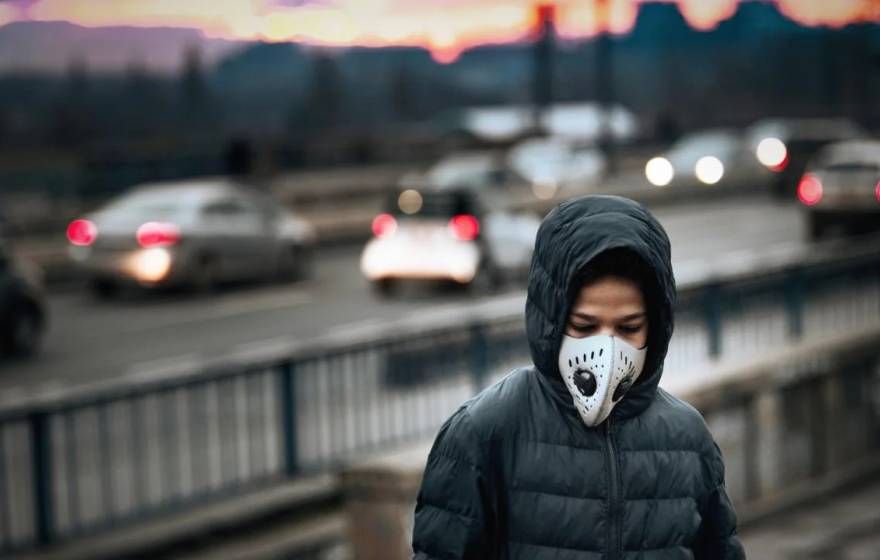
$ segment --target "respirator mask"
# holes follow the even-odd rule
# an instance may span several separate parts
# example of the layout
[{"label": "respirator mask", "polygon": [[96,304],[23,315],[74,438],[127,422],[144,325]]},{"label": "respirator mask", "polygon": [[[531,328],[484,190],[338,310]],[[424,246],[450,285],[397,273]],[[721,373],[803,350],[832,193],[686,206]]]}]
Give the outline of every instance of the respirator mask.
[{"label": "respirator mask", "polygon": [[608,335],[599,335],[582,338],[575,338],[564,334],[560,348],[558,367],[565,384],[572,396],[574,405],[585,424],[589,427],[594,427],[602,423],[608,417],[615,406],[636,382],[642,371],[648,346],[638,349],[621,339]]}]

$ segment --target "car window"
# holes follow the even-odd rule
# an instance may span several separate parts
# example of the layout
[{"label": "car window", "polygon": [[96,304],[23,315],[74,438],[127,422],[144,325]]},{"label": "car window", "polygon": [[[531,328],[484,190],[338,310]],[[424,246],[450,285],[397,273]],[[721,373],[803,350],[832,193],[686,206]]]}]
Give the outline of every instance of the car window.
[{"label": "car window", "polygon": [[247,214],[252,211],[252,207],[248,205],[243,201],[239,199],[230,199],[232,198],[215,201],[207,204],[202,209],[203,214],[211,216],[238,216]]},{"label": "car window", "polygon": [[147,190],[128,194],[110,203],[103,209],[108,212],[158,216],[156,217],[170,217],[180,214],[184,208],[184,204],[169,193],[164,191],[153,191]]},{"label": "car window", "polygon": [[826,169],[830,171],[843,172],[876,172],[880,171],[880,165],[868,162],[838,162],[827,166]]}]

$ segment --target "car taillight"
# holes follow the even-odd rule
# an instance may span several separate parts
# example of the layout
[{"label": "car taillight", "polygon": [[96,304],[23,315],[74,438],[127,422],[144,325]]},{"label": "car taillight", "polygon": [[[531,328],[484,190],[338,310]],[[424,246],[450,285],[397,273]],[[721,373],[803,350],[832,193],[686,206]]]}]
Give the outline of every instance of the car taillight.
[{"label": "car taillight", "polygon": [[460,240],[467,241],[473,240],[479,235],[479,221],[472,215],[463,214],[454,216],[449,223],[449,229],[453,236]]},{"label": "car taillight", "polygon": [[140,226],[135,234],[138,242],[142,247],[147,248],[162,247],[176,244],[181,240],[181,234],[179,229],[175,224],[160,222],[149,222]]},{"label": "car taillight", "polygon": [[787,152],[783,158],[778,164],[768,166],[769,169],[774,172],[780,172],[784,170],[788,166],[789,162],[789,156]]},{"label": "car taillight", "polygon": [[879,181],[875,187],[875,197],[878,202],[880,202],[880,183]]},{"label": "car taillight", "polygon": [[67,238],[71,244],[79,246],[88,246],[92,244],[97,237],[97,228],[93,222],[83,219],[78,219],[73,221],[68,225],[67,232]]},{"label": "car taillight", "polygon": [[397,221],[392,215],[385,213],[387,214],[381,214],[375,218],[372,223],[372,230],[375,236],[379,238],[384,238],[392,236],[397,231]]},{"label": "car taillight", "polygon": [[805,174],[799,183],[797,189],[797,195],[800,201],[804,204],[810,206],[817,204],[821,199],[823,195],[823,188],[821,182],[818,177],[812,174]]}]

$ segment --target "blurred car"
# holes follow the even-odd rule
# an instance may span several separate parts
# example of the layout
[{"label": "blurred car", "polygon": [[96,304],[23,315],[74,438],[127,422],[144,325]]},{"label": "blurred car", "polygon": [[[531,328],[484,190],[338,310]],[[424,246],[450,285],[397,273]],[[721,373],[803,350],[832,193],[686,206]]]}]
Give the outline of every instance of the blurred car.
[{"label": "blurred car", "polygon": [[760,170],[748,153],[741,134],[737,130],[727,129],[709,129],[688,134],[682,137],[665,152],[649,160],[645,166],[645,176],[652,185],[662,187],[673,185],[714,185],[723,181],[738,184],[756,180]]},{"label": "blurred car", "polygon": [[541,199],[548,199],[565,192],[578,193],[598,183],[602,177],[606,167],[604,157],[600,150],[591,145],[561,138],[548,137],[525,140],[512,147],[508,155],[508,162],[515,171],[528,180],[535,195]]},{"label": "blurred car", "polygon": [[452,152],[436,162],[426,172],[404,175],[398,185],[404,188],[429,189],[452,189],[456,188],[504,191],[526,185],[527,181],[506,163],[503,153],[494,151],[476,151]]},{"label": "blurred car", "polygon": [[1,240],[0,243],[0,353],[7,355],[30,355],[38,350],[43,338],[47,323],[47,313],[40,278],[36,270],[24,263],[14,260]]},{"label": "blurred car", "polygon": [[788,197],[794,192],[809,160],[824,146],[833,142],[862,138],[866,136],[864,130],[851,120],[843,118],[768,118],[756,122],[746,130],[747,141],[754,158],[776,175],[772,183],[773,190],[777,195]]},{"label": "blurred car", "polygon": [[809,236],[814,239],[820,238],[832,230],[841,230],[845,233],[862,233],[880,229],[880,141],[856,140],[831,144],[822,149],[808,164],[806,171],[798,183],[797,196],[807,212]]},{"label": "blurred car", "polygon": [[446,189],[404,189],[390,196],[384,212],[375,218],[372,224],[373,235],[364,246],[360,262],[362,273],[380,294],[387,295],[399,280],[446,280],[478,290],[496,288],[504,279],[516,277],[526,271],[530,261],[539,222],[535,216],[490,209],[478,190],[457,187]]},{"label": "blurred car", "polygon": [[314,241],[313,231],[305,221],[281,209],[277,201],[267,193],[224,178],[142,185],[122,195],[96,211],[72,222],[67,229],[71,257],[85,272],[98,295],[108,295],[121,285],[137,285],[147,288],[182,284],[206,291],[224,281],[278,278],[295,279],[308,274]]}]

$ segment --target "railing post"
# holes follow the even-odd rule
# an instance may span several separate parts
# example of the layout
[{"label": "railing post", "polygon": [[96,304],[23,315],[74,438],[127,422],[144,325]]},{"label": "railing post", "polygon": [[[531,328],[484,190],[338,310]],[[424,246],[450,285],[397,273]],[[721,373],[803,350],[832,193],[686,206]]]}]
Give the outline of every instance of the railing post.
[{"label": "railing post", "polygon": [[722,350],[722,330],[720,286],[714,283],[706,286],[704,294],[704,310],[708,339],[708,349],[710,358],[716,358],[720,357]]},{"label": "railing post", "polygon": [[281,367],[280,376],[280,406],[282,421],[283,452],[285,475],[294,476],[298,471],[297,424],[295,370],[294,365],[290,362],[285,362]]},{"label": "railing post", "polygon": [[479,392],[485,387],[486,379],[488,372],[488,350],[484,324],[477,323],[473,323],[470,328],[471,356],[471,375],[475,393]]},{"label": "railing post", "polygon": [[34,522],[37,544],[46,545],[51,541],[54,530],[54,523],[52,507],[52,453],[49,420],[47,412],[34,412],[29,418],[33,475],[34,515]]},{"label": "railing post", "polygon": [[789,333],[791,340],[799,340],[803,334],[803,275],[799,269],[793,269],[787,273],[783,286],[788,320]]}]

